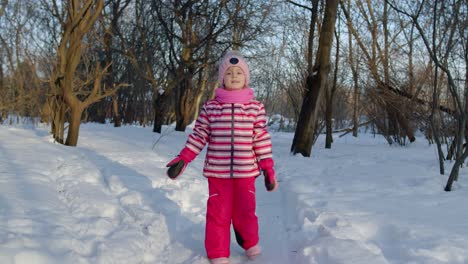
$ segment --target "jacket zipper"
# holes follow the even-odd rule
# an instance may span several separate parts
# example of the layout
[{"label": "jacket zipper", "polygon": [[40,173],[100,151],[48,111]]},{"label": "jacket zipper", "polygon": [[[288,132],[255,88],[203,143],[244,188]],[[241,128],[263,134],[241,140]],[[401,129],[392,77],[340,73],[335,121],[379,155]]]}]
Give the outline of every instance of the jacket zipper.
[{"label": "jacket zipper", "polygon": [[231,155],[230,172],[230,176],[232,179],[234,172],[233,174],[233,169],[234,163],[233,165],[234,157],[234,103],[231,104],[232,108],[231,115],[232,113],[231,122]]}]

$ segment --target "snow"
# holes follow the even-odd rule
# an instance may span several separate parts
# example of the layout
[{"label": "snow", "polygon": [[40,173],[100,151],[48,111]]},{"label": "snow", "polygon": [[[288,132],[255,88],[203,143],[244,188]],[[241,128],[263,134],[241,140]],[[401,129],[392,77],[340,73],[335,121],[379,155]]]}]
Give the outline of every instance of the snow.
[{"label": "snow", "polygon": [[[174,132],[172,126],[164,128],[162,137],[147,128],[132,126],[114,128],[110,125],[82,124],[78,147],[69,147],[54,143],[45,127],[0,125],[0,264],[45,263],[184,263],[207,264],[204,248],[204,222],[207,194],[207,180],[201,176],[204,153],[199,156],[175,182],[165,177],[165,164],[181,150],[191,129],[185,132]],[[468,263],[468,171],[463,168],[452,192],[443,192],[447,175],[439,175],[436,149],[421,138],[407,147],[390,147],[383,138],[362,134],[357,138],[336,136],[332,149],[324,149],[324,138],[319,138],[312,150],[312,157],[292,156],[289,151],[293,133],[272,133],[274,154],[280,187],[276,193],[266,193],[261,177],[257,181],[257,198],[261,243],[264,254],[254,261],[247,261],[232,235],[231,252],[231,263],[273,264],[296,263],[327,264],[355,263],[372,264],[399,263]],[[451,168],[452,163],[446,162],[447,169]]]}]

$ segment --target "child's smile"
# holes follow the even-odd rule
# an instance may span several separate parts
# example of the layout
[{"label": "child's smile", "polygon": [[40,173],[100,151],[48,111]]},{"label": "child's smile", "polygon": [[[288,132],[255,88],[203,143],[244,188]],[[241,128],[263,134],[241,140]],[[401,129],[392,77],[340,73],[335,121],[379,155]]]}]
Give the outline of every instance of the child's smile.
[{"label": "child's smile", "polygon": [[227,90],[236,90],[245,88],[245,80],[246,78],[244,73],[240,67],[236,66],[232,66],[227,69],[224,75],[224,85]]}]

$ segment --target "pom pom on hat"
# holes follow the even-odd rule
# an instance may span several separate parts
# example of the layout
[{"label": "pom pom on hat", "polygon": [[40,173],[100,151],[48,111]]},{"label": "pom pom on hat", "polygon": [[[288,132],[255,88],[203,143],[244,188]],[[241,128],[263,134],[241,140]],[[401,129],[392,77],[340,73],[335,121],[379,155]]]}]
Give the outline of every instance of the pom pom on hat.
[{"label": "pom pom on hat", "polygon": [[218,78],[220,86],[224,88],[224,75],[226,71],[229,67],[235,66],[240,67],[243,72],[245,76],[245,85],[247,88],[250,80],[250,75],[248,66],[244,58],[239,51],[228,51],[221,60],[219,64]]}]

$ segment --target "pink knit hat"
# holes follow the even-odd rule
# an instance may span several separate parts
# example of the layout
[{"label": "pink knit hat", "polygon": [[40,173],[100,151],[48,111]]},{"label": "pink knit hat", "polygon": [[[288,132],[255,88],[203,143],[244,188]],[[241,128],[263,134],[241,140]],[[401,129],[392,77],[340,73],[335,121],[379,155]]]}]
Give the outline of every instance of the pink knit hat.
[{"label": "pink knit hat", "polygon": [[224,75],[226,70],[230,67],[235,66],[240,67],[243,72],[245,75],[245,85],[247,88],[250,80],[250,75],[248,66],[245,60],[241,54],[237,51],[228,51],[221,60],[219,64],[218,78],[220,86],[224,88]]}]

